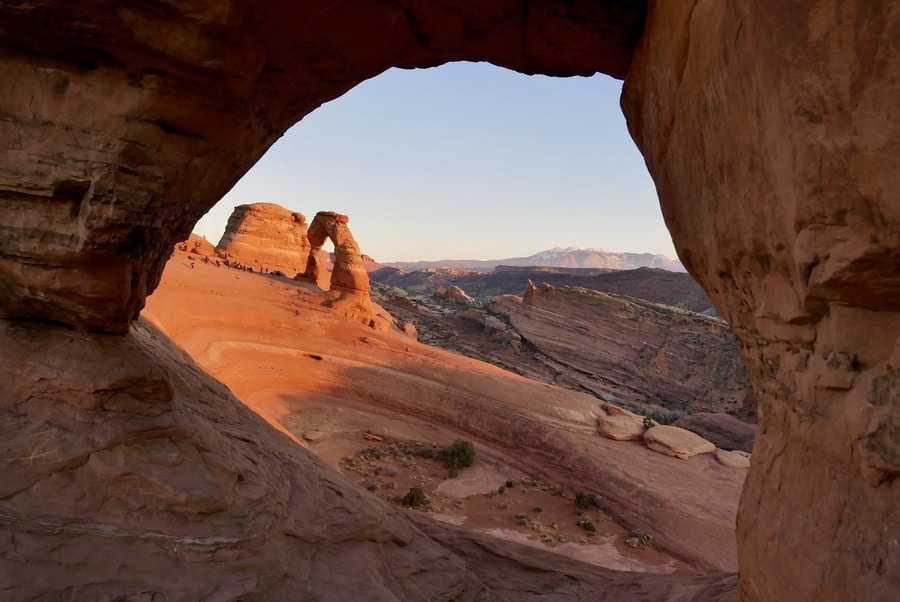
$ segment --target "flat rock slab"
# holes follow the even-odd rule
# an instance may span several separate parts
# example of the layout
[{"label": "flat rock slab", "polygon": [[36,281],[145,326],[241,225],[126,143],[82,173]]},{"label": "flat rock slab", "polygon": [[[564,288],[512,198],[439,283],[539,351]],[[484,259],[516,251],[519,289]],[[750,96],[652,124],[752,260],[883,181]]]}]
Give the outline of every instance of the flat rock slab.
[{"label": "flat rock slab", "polygon": [[663,454],[684,459],[701,454],[712,453],[716,450],[715,445],[696,434],[678,427],[668,425],[654,426],[643,433],[643,438],[648,448]]}]

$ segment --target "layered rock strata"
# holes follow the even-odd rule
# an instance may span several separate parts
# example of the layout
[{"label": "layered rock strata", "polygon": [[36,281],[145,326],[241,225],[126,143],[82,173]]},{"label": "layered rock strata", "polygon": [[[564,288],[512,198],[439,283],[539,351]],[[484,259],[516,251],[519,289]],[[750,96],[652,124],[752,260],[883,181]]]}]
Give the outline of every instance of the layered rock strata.
[{"label": "layered rock strata", "polygon": [[581,388],[609,401],[620,400],[650,408],[684,412],[738,407],[745,396],[748,384],[745,368],[732,332],[721,320],[637,299],[571,287],[558,289],[546,284],[538,287],[530,283],[523,298],[505,296],[494,298],[489,305],[489,311],[505,316],[526,344],[555,364],[560,375],[572,380]]},{"label": "layered rock strata", "polygon": [[630,130],[654,178],[665,217],[683,264],[709,293],[719,311],[735,328],[758,399],[759,429],[738,520],[741,599],[893,600],[900,589],[900,296],[900,90],[900,4],[853,0],[846,2],[654,2],[624,88],[622,102]]},{"label": "layered rock strata", "polygon": [[291,211],[270,202],[236,206],[227,223],[225,231],[216,247],[217,251],[225,258],[256,269],[263,269],[270,272],[276,269],[291,277],[304,270],[310,253],[310,245],[307,235],[308,228],[305,217],[300,213]]}]

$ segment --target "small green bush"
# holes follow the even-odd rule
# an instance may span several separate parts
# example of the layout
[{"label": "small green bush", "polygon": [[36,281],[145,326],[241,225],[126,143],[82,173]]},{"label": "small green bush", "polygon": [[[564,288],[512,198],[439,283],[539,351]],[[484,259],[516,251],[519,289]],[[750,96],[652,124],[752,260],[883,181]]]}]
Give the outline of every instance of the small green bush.
[{"label": "small green bush", "polygon": [[447,467],[451,469],[456,469],[470,467],[475,463],[475,448],[473,442],[465,440],[458,439],[445,451]]},{"label": "small green bush", "polygon": [[405,506],[415,508],[429,504],[430,502],[421,487],[415,486],[409,490],[409,492],[401,499],[401,503]]},{"label": "small green bush", "polygon": [[589,519],[585,518],[582,523],[582,526],[585,531],[591,532],[595,532],[597,531],[596,527],[593,522]]},{"label": "small green bush", "polygon": [[581,510],[588,510],[598,506],[595,494],[581,491],[575,495],[575,507]]}]

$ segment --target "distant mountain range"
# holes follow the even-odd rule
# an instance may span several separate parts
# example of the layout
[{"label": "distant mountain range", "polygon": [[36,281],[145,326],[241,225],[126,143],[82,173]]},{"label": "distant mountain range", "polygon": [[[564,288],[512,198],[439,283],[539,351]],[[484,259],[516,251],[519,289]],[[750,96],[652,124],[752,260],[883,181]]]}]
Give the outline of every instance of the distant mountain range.
[{"label": "distant mountain range", "polygon": [[492,260],[448,260],[405,262],[390,262],[381,265],[399,268],[407,272],[431,268],[491,271],[498,266],[541,266],[571,268],[586,268],[608,270],[629,270],[644,267],[658,268],[676,272],[685,272],[684,268],[680,262],[659,254],[641,253],[611,252],[603,249],[570,247],[566,248],[556,247],[527,257],[520,257]]}]

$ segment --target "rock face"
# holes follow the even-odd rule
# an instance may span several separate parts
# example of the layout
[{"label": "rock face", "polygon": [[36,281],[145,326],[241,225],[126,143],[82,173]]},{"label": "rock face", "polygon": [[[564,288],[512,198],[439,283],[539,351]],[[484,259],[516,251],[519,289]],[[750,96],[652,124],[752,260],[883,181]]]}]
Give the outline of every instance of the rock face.
[{"label": "rock face", "polygon": [[560,371],[565,370],[581,388],[614,403],[616,398],[646,409],[677,412],[730,408],[737,408],[744,398],[748,385],[745,369],[732,333],[721,320],[637,299],[571,287],[556,288],[546,284],[538,287],[530,283],[523,298],[497,297],[490,302],[489,311],[507,316],[512,326],[531,348],[552,359]]},{"label": "rock face", "polygon": [[726,450],[740,450],[751,454],[756,431],[755,426],[746,423],[729,414],[721,413],[707,413],[703,412],[686,416],[675,422],[675,426],[689,430],[712,442],[719,448]]},{"label": "rock face", "polygon": [[269,271],[279,270],[291,277],[305,269],[310,250],[305,217],[300,213],[290,211],[271,202],[236,206],[228,221],[225,231],[216,248],[223,256],[255,269],[265,268]]},{"label": "rock face", "polygon": [[[0,318],[125,333],[156,285],[172,248],[288,127],[322,104],[391,66],[426,67],[454,60],[483,60],[528,73],[627,75],[622,101],[632,135],[646,158],[680,257],[736,331],[757,392],[761,428],[738,522],[742,599],[894,599],[899,588],[900,398],[900,164],[900,5],[880,0],[785,2],[499,2],[482,4],[445,0],[435,2],[299,3],[248,0],[125,3],[94,1],[0,4],[3,81],[17,83],[0,89],[0,229]],[[66,378],[70,368],[33,354],[51,381]],[[85,470],[111,475],[128,461],[101,457]],[[70,392],[50,387],[39,400],[63,407]],[[121,498],[106,507],[128,527],[129,499]],[[134,475],[168,455],[138,456]],[[25,434],[14,432],[5,443],[32,451]],[[57,565],[28,573],[31,583],[45,582]],[[117,572],[134,569],[134,554],[119,554]],[[7,406],[38,400],[16,389]],[[48,503],[38,487],[28,493],[33,508]],[[109,415],[91,427],[94,437],[109,431]]]},{"label": "rock face", "polygon": [[836,6],[833,2],[652,2],[644,34],[626,80],[622,103],[632,133],[654,178],[665,217],[682,262],[710,294],[721,315],[734,325],[759,402],[759,432],[738,519],[741,597],[745,600],[802,599],[893,599],[900,590],[900,376],[900,103],[900,4],[852,0]]},{"label": "rock face", "polygon": [[[0,322],[0,376],[5,384],[0,395],[0,433],[4,448],[4,477],[0,486],[0,568],[4,599],[236,599],[356,599],[361,592],[378,592],[379,599],[478,599],[482,586],[459,559],[424,536],[397,513],[364,493],[287,437],[279,433],[193,364],[189,357],[145,321],[139,321],[128,336],[93,334],[55,328],[24,328]],[[366,572],[347,572],[348,562]]]},{"label": "rock face", "polygon": [[310,251],[303,277],[317,283],[321,275],[320,253],[325,242],[330,239],[334,245],[334,261],[330,282],[331,289],[352,292],[369,293],[370,284],[359,247],[348,228],[349,216],[326,211],[317,213],[310,226],[308,234],[310,246]]}]

